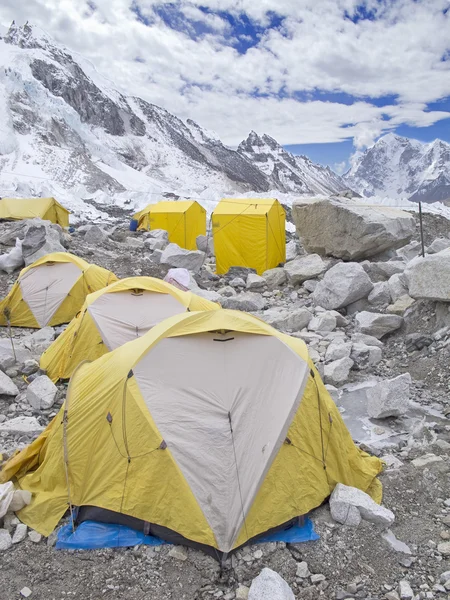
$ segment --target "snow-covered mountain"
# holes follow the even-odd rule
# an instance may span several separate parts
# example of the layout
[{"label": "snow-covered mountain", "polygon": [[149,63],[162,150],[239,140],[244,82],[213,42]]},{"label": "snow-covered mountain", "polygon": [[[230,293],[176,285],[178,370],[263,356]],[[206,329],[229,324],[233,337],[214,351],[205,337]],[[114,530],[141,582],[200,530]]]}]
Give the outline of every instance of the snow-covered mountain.
[{"label": "snow-covered mountain", "polygon": [[304,157],[293,157],[266,135],[261,138],[267,146],[265,161],[246,140],[237,151],[225,146],[218,138],[190,120],[185,123],[165,110],[137,97],[126,96],[111,87],[111,83],[99,74],[89,61],[52,40],[45,32],[29,25],[18,26],[13,23],[0,40],[0,195],[11,195],[24,189],[23,182],[35,183],[36,190],[43,181],[86,197],[100,191],[112,198],[126,191],[146,192],[157,197],[164,192],[188,195],[207,193],[226,194],[252,192],[263,193],[273,189],[301,193],[336,193],[348,185],[327,168],[314,165]]},{"label": "snow-covered mountain", "polygon": [[345,176],[348,186],[368,197],[374,196],[405,197],[414,201],[433,202],[450,200],[450,144],[437,139],[429,144],[390,133],[382,137],[358,158],[350,170]]},{"label": "snow-covered mountain", "polygon": [[252,130],[247,139],[238,146],[238,152],[246,157],[266,175],[270,182],[272,187],[286,193],[293,192],[308,194],[323,194],[338,193],[348,188],[348,184],[329,168],[314,164],[308,157],[300,155],[293,155],[286,150],[271,137],[267,135],[260,136]]}]

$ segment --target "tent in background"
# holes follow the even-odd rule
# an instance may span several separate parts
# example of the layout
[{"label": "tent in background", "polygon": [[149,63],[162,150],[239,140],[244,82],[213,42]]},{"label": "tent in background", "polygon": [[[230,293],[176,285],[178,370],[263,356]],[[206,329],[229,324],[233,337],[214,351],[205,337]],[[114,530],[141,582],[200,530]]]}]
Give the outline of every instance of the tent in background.
[{"label": "tent in background", "polygon": [[61,252],[46,255],[22,270],[7,296],[0,303],[0,325],[9,325],[20,327],[41,328],[48,325],[53,326],[69,322],[81,308],[87,295],[117,281],[117,277],[111,272],[101,267],[87,262],[80,258],[69,253]]},{"label": "tent in background", "polygon": [[38,217],[44,220],[48,220],[65,228],[69,226],[69,211],[60,204],[53,198],[2,198],[0,201],[0,219],[11,220],[15,220],[30,219]]},{"label": "tent in background", "polygon": [[285,211],[277,199],[235,199],[221,199],[212,215],[212,227],[215,253],[216,257],[216,273],[221,274],[226,274],[231,266],[254,268],[260,276],[265,270],[276,267],[286,260],[285,218]]},{"label": "tent in background", "polygon": [[70,378],[73,372],[80,362],[87,360],[92,361],[125,343],[143,335],[158,323],[167,318],[187,311],[218,310],[220,306],[189,291],[183,291],[164,281],[150,277],[132,277],[119,281],[88,296],[81,310],[65,330],[42,355],[40,363],[41,367],[53,381]]},{"label": "tent in background", "polygon": [[278,332],[263,321],[239,311],[221,310],[180,314],[166,319],[140,338],[123,345],[89,364],[82,363],[72,377],[64,407],[37,440],[7,461],[0,475],[0,481],[15,480],[20,488],[32,492],[32,502],[17,514],[24,523],[48,537],[70,506],[79,507],[77,518],[123,524],[173,542],[194,546],[221,557],[267,531],[281,526],[323,503],[339,481],[367,492],[381,502],[381,485],[377,479],[383,463],[356,448],[338,410],[316,371],[303,341]]},{"label": "tent in background", "polygon": [[167,231],[169,236],[169,241],[189,250],[197,250],[196,241],[197,236],[206,234],[206,211],[197,201],[162,201],[155,204],[151,204],[134,215],[133,219],[138,221],[138,230],[147,230],[162,229]]}]

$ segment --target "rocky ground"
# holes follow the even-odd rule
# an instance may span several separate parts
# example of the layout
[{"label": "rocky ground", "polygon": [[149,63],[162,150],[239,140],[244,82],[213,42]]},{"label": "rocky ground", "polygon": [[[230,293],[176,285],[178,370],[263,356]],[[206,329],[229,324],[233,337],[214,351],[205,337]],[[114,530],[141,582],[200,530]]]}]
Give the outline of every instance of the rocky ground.
[{"label": "rocky ground", "polygon": [[[164,235],[129,231],[121,215],[114,214],[109,222],[96,227],[80,222],[72,234],[44,235],[54,251],[59,243],[73,253],[114,271],[118,277],[141,275],[164,277],[171,265],[191,269],[193,290],[228,307],[250,311],[282,330],[305,340],[315,361],[357,444],[385,459],[387,466],[381,477],[384,488],[383,504],[396,515],[390,530],[363,520],[356,528],[334,522],[327,502],[310,515],[321,540],[298,545],[260,544],[241,549],[222,569],[217,562],[197,551],[169,546],[93,551],[55,551],[53,535],[47,541],[24,531],[25,539],[0,553],[0,599],[27,597],[45,600],[68,598],[149,600],[222,598],[227,600],[247,598],[249,587],[265,566],[284,577],[296,598],[407,600],[412,598],[450,600],[450,376],[450,298],[435,300],[450,279],[444,247],[450,244],[450,222],[430,214],[424,217],[425,241],[434,278],[413,265],[420,250],[417,221],[411,231],[413,239],[400,248],[342,263],[338,258],[322,257],[304,249],[295,234],[289,235],[287,266],[267,272],[261,277],[244,269],[234,269],[222,278],[214,274],[214,257],[208,253],[185,253],[167,245]],[[0,331],[0,368],[10,379],[0,379],[0,400],[0,450],[5,457],[34,438],[34,429],[45,426],[64,400],[66,386],[44,390],[52,399],[44,404],[28,383],[36,374],[39,356],[59,331],[47,328],[39,333],[17,329],[12,332],[19,362],[12,364],[9,359],[7,330]],[[0,251],[10,251],[19,225],[4,223],[0,225]],[[23,245],[30,262],[40,253],[35,231]],[[18,275],[17,270],[10,274],[0,273],[0,293],[4,295]],[[17,523],[8,516],[3,525],[14,536]],[[29,418],[28,427],[6,425],[20,417]],[[207,239],[198,244],[207,251]]]}]

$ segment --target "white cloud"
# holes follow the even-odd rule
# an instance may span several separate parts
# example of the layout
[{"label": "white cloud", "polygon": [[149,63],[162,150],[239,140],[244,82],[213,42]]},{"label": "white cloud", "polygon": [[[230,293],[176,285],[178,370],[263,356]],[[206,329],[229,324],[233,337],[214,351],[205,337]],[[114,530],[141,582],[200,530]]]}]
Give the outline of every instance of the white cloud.
[{"label": "white cloud", "polygon": [[348,169],[348,166],[347,161],[344,160],[344,161],[336,163],[332,166],[333,170],[338,174],[341,175],[345,173]]},{"label": "white cloud", "polygon": [[[252,129],[267,133],[284,144],[338,141],[352,137],[358,149],[371,143],[381,134],[401,124],[424,127],[450,116],[442,111],[427,111],[427,104],[450,95],[450,61],[440,60],[450,49],[450,11],[444,14],[450,3],[445,0],[365,0],[366,12],[373,11],[377,19],[350,20],[358,14],[359,0],[180,0],[177,5],[188,29],[194,21],[203,23],[212,33],[195,36],[195,29],[188,34],[170,29],[152,8],[170,3],[156,0],[134,0],[140,15],[149,21],[147,26],[130,10],[131,0],[92,0],[98,9],[92,12],[85,0],[30,0],[20,3],[15,0],[1,0],[0,23],[7,25],[14,19],[20,23],[27,20],[45,29],[58,41],[88,58],[113,85],[128,94],[138,95],[173,112],[182,118],[192,118],[205,127],[215,130],[227,144],[236,145]],[[269,25],[271,11],[285,17],[279,29],[268,29],[256,45],[240,55],[227,20],[218,15],[206,13],[198,7],[231,13],[237,19],[244,13],[262,27]],[[386,106],[378,107],[369,98],[392,97]],[[340,102],[341,93],[357,98],[351,106]],[[301,92],[306,101],[295,100],[295,92]]]}]

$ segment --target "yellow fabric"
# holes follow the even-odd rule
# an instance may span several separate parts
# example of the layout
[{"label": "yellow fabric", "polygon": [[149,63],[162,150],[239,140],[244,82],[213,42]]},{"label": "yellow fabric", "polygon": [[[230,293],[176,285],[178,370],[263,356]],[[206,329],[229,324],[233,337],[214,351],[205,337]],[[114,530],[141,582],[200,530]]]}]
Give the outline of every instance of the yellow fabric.
[{"label": "yellow fabric", "polygon": [[[18,514],[21,520],[44,535],[49,535],[67,509],[68,497],[64,460],[63,415],[67,408],[67,426],[68,474],[70,485],[70,500],[73,505],[92,505],[119,512],[170,528],[193,541],[217,547],[213,533],[169,449],[159,449],[162,439],[130,371],[151,348],[164,338],[219,330],[238,331],[260,335],[271,335],[280,339],[304,360],[309,360],[306,346],[302,341],[280,333],[259,319],[238,311],[218,310],[177,315],[157,325],[144,336],[122,346],[92,363],[81,365],[72,378],[65,406],[38,439],[7,462],[0,474],[0,483],[13,479],[16,485],[33,493],[33,501]],[[265,531],[320,505],[328,496],[337,481],[371,492],[376,489],[375,498],[380,501],[380,487],[373,484],[382,467],[381,461],[362,452],[355,446],[334,403],[310,362],[315,376],[310,375],[301,403],[288,432],[288,438],[275,458],[248,514],[235,546],[242,544],[252,536]]]},{"label": "yellow fabric", "polygon": [[195,201],[162,201],[156,204],[151,204],[134,215],[133,219],[138,220],[138,230],[147,230],[162,229],[167,231],[169,235],[169,241],[189,250],[197,250],[196,241],[197,236],[206,234],[206,212],[204,208]]},{"label": "yellow fabric", "polygon": [[2,198],[0,201],[0,219],[16,220],[29,219],[37,217],[45,220],[49,220],[64,227],[69,227],[69,216],[70,212],[66,209],[53,198],[31,198],[27,199],[19,198]]},{"label": "yellow fabric", "polygon": [[219,305],[189,292],[182,291],[174,286],[162,280],[150,277],[133,277],[121,280],[109,286],[87,296],[83,306],[80,311],[72,320],[66,329],[41,356],[40,366],[53,381],[70,378],[78,364],[84,360],[93,361],[109,351],[104,344],[101,336],[94,321],[86,309],[105,293],[113,293],[135,289],[146,290],[163,294],[169,294],[175,298],[190,311],[213,310],[219,310]]},{"label": "yellow fabric", "polygon": [[22,270],[7,296],[0,303],[0,325],[8,325],[8,312],[11,326],[36,328],[40,327],[28,305],[23,298],[20,283],[21,277],[31,269],[50,263],[73,263],[81,269],[80,277],[70,291],[70,293],[61,304],[48,325],[55,326],[70,321],[80,309],[87,295],[117,281],[117,277],[111,272],[101,267],[91,264],[80,258],[69,253],[61,252],[46,255]]},{"label": "yellow fabric", "polygon": [[286,255],[285,228],[285,213],[280,203],[275,199],[252,199],[222,199],[214,210],[212,217],[212,227],[216,260],[216,269],[218,274],[224,274],[233,266],[241,266],[255,269],[259,275],[266,270],[275,267],[285,261]]}]

